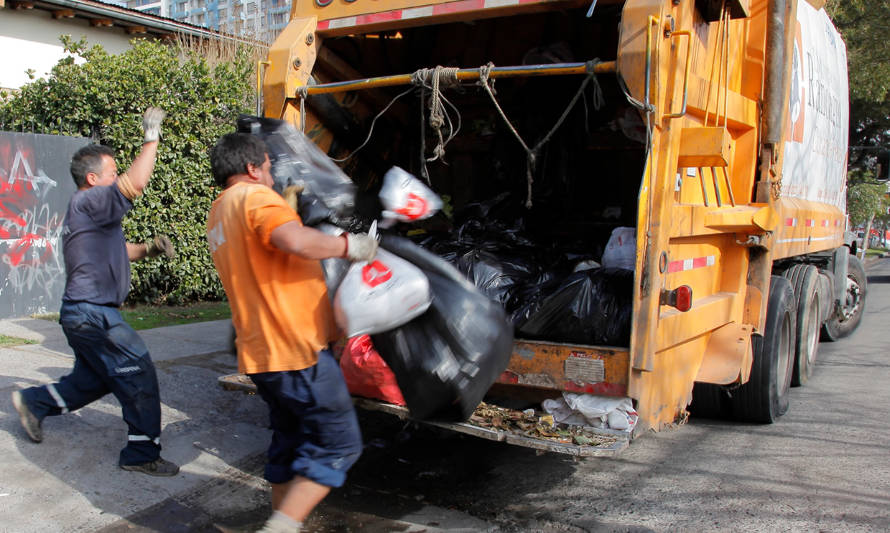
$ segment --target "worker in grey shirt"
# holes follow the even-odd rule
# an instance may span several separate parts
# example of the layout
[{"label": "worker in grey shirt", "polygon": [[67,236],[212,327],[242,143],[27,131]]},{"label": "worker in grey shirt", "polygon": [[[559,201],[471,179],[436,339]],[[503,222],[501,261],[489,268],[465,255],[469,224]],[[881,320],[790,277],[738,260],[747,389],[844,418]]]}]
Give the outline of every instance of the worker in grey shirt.
[{"label": "worker in grey shirt", "polygon": [[118,175],[113,151],[106,146],[89,145],[76,152],[71,161],[71,173],[78,188],[70,201],[63,228],[63,251],[66,267],[66,285],[60,312],[60,322],[75,356],[73,370],[56,383],[14,391],[13,402],[28,436],[35,442],[42,442],[42,418],[72,412],[112,392],[121,404],[123,418],[129,427],[127,444],[120,453],[119,464],[122,469],[160,476],[174,476],[179,470],[178,466],[160,457],[160,400],[156,371],[144,342],[122,318],[119,308],[127,296],[130,283],[130,262],[162,254],[173,256],[172,242],[165,236],[159,236],[147,243],[126,243],[120,222],[147,185],[154,167],[164,112],[157,108],[149,108],[143,117],[144,145],[126,173]]}]

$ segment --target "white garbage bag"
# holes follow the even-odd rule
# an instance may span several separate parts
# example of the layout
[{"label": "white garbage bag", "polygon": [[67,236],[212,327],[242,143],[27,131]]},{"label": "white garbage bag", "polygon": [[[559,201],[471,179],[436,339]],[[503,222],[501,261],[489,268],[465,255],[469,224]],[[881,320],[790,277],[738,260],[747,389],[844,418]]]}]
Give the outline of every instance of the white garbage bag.
[{"label": "white garbage bag", "polygon": [[634,409],[630,398],[624,397],[609,397],[586,394],[564,393],[562,399],[545,400],[542,404],[543,409],[554,416],[555,422],[578,425],[588,425],[593,427],[627,431],[632,432],[638,420],[638,415]]},{"label": "white garbage bag", "polygon": [[636,230],[632,227],[616,227],[612,232],[609,240],[605,248],[601,261],[603,267],[621,268],[629,270],[634,270],[635,266],[636,248]]},{"label": "white garbage bag", "polygon": [[428,187],[413,175],[397,166],[394,166],[385,173],[382,186],[378,196],[384,208],[382,227],[391,226],[395,221],[410,222],[427,218],[433,215],[442,208],[442,200]]},{"label": "white garbage bag", "polygon": [[372,262],[356,262],[351,265],[339,285],[334,300],[334,312],[337,323],[346,333],[347,337],[384,332],[400,326],[425,312],[431,303],[431,294],[428,280],[421,270],[395,255],[380,248]]}]

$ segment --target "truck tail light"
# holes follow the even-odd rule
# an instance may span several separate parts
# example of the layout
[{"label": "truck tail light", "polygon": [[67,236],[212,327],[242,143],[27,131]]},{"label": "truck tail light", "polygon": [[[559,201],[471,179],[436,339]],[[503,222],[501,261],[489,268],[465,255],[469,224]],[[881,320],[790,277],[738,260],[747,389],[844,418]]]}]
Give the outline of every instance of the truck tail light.
[{"label": "truck tail light", "polygon": [[692,306],[692,289],[688,285],[684,285],[672,290],[663,290],[661,294],[661,304],[670,306],[675,308],[682,312],[688,311]]}]

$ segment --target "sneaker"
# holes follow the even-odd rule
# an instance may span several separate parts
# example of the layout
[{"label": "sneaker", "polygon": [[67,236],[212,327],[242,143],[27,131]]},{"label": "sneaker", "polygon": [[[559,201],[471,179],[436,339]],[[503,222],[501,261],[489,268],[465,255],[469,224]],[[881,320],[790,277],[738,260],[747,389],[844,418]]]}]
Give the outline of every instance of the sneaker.
[{"label": "sneaker", "polygon": [[43,437],[41,425],[41,421],[32,413],[20,391],[17,390],[12,392],[12,401],[14,406],[20,417],[21,424],[32,441],[39,443],[42,441]]},{"label": "sneaker", "polygon": [[176,475],[179,471],[179,466],[160,457],[154,461],[144,463],[127,465],[123,464],[119,465],[121,469],[131,471],[141,472],[150,475],[167,477]]}]

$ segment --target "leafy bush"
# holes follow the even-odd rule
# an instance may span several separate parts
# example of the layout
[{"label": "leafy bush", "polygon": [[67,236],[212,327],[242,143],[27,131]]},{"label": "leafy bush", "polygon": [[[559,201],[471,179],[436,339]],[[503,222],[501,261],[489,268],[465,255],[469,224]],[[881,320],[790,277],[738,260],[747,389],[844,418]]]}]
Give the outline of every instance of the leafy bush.
[{"label": "leafy bush", "polygon": [[[209,151],[220,135],[233,130],[238,114],[252,111],[255,58],[260,51],[233,45],[208,61],[206,51],[181,42],[172,45],[143,39],[133,40],[133,48],[119,55],[110,55],[99,45],[87,48],[85,43],[63,35],[62,42],[71,55],[58,62],[47,79],[39,79],[23,87],[18,93],[0,97],[0,121],[7,130],[90,137],[114,149],[120,170],[128,168],[142,144],[141,116],[148,106],[159,106],[167,111],[155,171],[143,197],[135,201],[135,207],[124,220],[124,232],[129,242],[142,242],[157,234],[168,234],[177,246],[177,257],[171,260],[151,259],[133,264],[133,288],[128,301],[177,304],[191,301],[223,299],[224,294],[210,258],[204,234],[206,217],[211,203],[219,192],[210,175]],[[74,61],[77,55],[86,61]]]}]

